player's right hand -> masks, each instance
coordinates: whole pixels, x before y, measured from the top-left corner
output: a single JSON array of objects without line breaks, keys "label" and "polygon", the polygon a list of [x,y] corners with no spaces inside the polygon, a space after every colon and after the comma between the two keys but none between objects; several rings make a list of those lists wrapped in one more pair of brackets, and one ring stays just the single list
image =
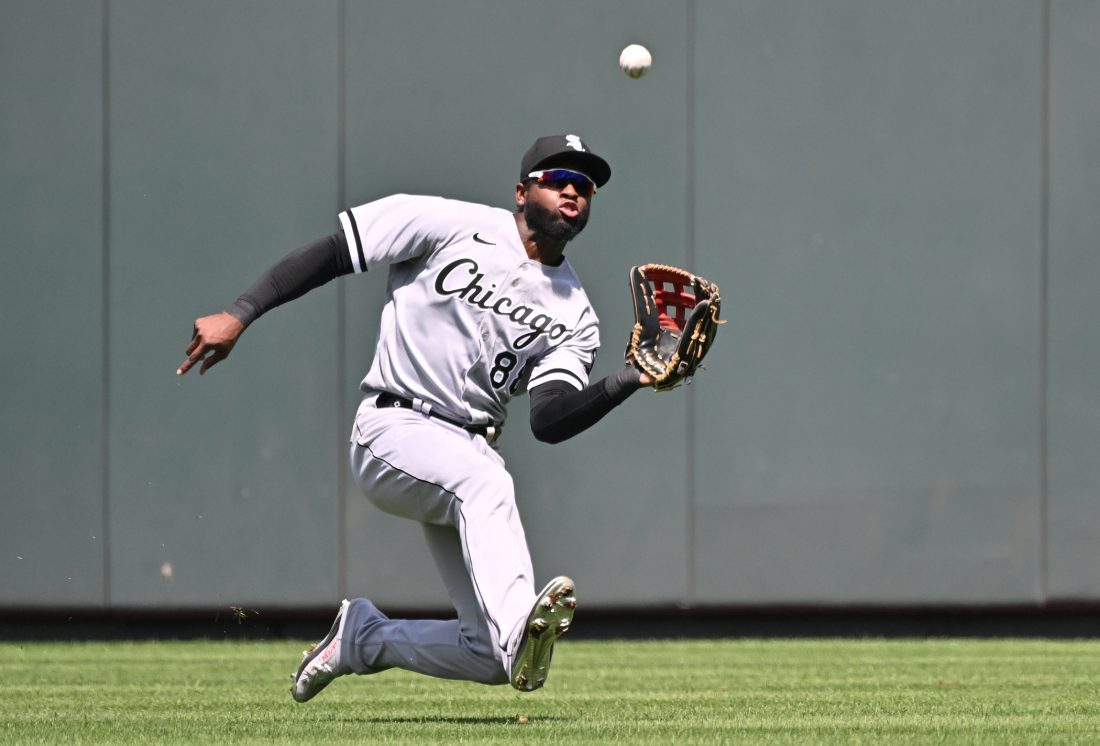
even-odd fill
[{"label": "player's right hand", "polygon": [[209,368],[227,357],[244,329],[244,325],[237,318],[226,312],[216,314],[200,318],[195,321],[192,339],[186,351],[188,357],[176,371],[177,376],[182,376],[201,359],[200,376]]}]

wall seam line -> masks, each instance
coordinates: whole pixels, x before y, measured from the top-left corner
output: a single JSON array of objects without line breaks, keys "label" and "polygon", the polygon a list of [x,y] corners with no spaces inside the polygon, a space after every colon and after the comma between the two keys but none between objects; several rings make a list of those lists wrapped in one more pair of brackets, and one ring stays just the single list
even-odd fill
[{"label": "wall seam line", "polygon": [[101,269],[101,305],[100,312],[101,334],[101,442],[100,447],[102,508],[100,534],[103,550],[103,609],[109,609],[111,604],[110,497],[111,493],[110,472],[110,260],[111,235],[110,162],[110,0],[101,0],[102,23],[101,28]]},{"label": "wall seam line", "polygon": [[1051,0],[1043,0],[1041,6],[1040,139],[1040,166],[1039,307],[1039,515],[1040,526],[1039,547],[1039,585],[1040,603],[1050,603],[1049,588],[1049,544],[1048,529],[1049,507],[1048,421],[1049,411],[1049,270],[1050,152],[1051,78]]}]

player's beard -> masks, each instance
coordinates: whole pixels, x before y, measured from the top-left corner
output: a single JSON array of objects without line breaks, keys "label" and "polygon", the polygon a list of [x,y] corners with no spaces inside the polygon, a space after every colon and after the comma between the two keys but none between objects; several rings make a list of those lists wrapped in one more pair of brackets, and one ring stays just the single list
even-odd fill
[{"label": "player's beard", "polygon": [[523,211],[527,226],[535,232],[546,236],[554,240],[570,241],[586,227],[590,208],[587,204],[575,218],[569,219],[559,213],[546,208],[532,200],[528,200],[525,204]]}]

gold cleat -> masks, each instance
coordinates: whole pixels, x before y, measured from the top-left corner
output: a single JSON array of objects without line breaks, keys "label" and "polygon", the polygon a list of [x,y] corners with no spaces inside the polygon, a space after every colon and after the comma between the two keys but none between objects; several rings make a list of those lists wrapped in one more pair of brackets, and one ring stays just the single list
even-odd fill
[{"label": "gold cleat", "polygon": [[573,581],[563,575],[550,582],[539,595],[525,625],[523,636],[519,642],[512,664],[511,681],[513,687],[521,691],[533,691],[540,688],[545,684],[553,652],[553,645],[560,636],[569,630],[576,605]]}]

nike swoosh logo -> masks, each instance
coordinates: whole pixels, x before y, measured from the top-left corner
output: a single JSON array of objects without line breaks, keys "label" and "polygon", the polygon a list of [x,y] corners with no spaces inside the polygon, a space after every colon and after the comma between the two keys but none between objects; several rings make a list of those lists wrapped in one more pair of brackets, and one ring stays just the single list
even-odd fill
[{"label": "nike swoosh logo", "polygon": [[487,245],[496,245],[495,243],[482,239],[479,235],[479,233],[475,233],[472,239],[476,242]]}]

